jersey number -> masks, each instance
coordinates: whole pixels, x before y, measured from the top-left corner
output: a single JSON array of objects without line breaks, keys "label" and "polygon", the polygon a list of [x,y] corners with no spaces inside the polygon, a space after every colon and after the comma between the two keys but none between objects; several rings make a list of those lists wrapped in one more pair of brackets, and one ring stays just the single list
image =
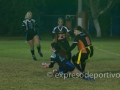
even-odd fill
[{"label": "jersey number", "polygon": [[87,44],[90,45],[90,39],[87,37],[85,37]]}]

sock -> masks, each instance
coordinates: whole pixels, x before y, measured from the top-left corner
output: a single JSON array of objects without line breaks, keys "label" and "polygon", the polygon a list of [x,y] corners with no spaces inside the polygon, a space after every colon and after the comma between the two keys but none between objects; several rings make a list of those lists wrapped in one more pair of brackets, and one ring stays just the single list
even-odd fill
[{"label": "sock", "polygon": [[31,54],[34,55],[34,50],[31,50]]},{"label": "sock", "polygon": [[86,63],[87,62],[81,62],[81,67],[83,73],[85,71]]},{"label": "sock", "polygon": [[74,64],[79,71],[82,72],[82,70],[79,64]]},{"label": "sock", "polygon": [[38,53],[41,52],[41,46],[37,46]]},{"label": "sock", "polygon": [[82,72],[82,69],[79,64],[76,63],[76,57],[74,55],[72,58],[72,61],[76,68],[81,72]]}]

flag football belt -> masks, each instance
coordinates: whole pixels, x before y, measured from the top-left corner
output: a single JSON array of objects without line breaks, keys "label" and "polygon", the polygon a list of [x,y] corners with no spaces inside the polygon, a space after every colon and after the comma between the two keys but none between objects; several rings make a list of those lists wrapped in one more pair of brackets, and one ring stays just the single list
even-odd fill
[{"label": "flag football belt", "polygon": [[88,56],[88,59],[90,59],[90,55],[91,51],[90,46],[86,46],[88,47],[83,48],[79,51],[78,56],[77,64],[80,64],[80,62],[82,50],[88,48],[88,49],[90,52]]}]

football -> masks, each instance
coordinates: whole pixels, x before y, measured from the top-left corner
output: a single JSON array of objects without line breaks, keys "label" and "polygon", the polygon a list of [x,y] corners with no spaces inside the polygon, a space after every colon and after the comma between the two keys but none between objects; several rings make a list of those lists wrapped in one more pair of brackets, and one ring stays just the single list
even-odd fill
[{"label": "football", "polygon": [[53,72],[54,77],[56,73],[59,73],[57,69],[54,69]]}]

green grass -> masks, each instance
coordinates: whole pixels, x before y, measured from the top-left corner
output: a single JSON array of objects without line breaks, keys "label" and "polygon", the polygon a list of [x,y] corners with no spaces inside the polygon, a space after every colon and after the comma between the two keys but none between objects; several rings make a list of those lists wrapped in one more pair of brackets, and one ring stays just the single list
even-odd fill
[{"label": "green grass", "polygon": [[[53,69],[42,69],[41,67],[41,63],[44,62],[49,62],[51,53],[50,50],[50,44],[52,40],[48,38],[45,38],[45,40],[43,36],[41,43],[42,49],[44,56],[42,59],[37,53],[37,49],[35,47],[35,50],[38,61],[33,61],[31,55],[29,48],[29,45],[24,43],[25,42],[24,38],[1,38],[0,41],[0,90],[120,90],[120,78],[100,78],[96,78],[94,82],[84,81],[86,80],[75,78],[65,79],[65,80],[62,78],[53,78],[55,77],[49,78],[47,77],[47,73],[52,71],[52,70],[57,68],[57,64]],[[90,60],[87,60],[86,72],[95,73],[105,73],[110,72],[114,74],[119,73],[119,77],[120,77],[120,56],[115,56],[117,55],[107,53],[99,50],[97,49],[96,48],[100,48],[100,49],[119,54],[120,55],[120,40],[118,39],[111,39],[105,38],[107,39],[95,39],[91,40],[93,41],[94,48],[95,46],[94,55]],[[72,54],[75,54],[77,51],[77,47],[76,49],[72,51]],[[70,45],[72,42],[73,41],[70,41]]]}]

